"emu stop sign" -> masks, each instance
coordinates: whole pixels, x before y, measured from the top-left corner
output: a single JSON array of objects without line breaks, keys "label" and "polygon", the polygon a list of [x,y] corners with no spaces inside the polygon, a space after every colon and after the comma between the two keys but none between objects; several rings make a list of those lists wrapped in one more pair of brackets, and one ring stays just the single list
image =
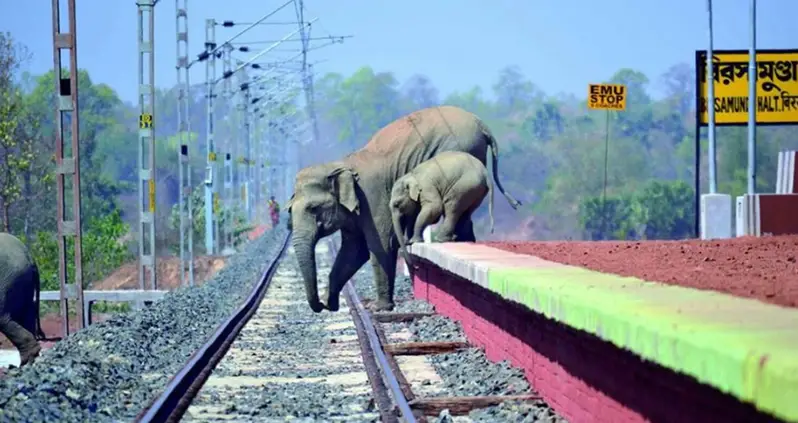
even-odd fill
[{"label": "emu stop sign", "polygon": [[588,108],[596,110],[625,110],[627,93],[625,85],[617,84],[589,84],[588,97]]}]

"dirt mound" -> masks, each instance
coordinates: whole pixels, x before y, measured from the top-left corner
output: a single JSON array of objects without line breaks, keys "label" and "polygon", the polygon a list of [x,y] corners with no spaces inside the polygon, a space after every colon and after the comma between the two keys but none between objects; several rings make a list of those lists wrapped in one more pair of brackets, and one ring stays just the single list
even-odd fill
[{"label": "dirt mound", "polygon": [[597,271],[639,278],[645,280],[723,292],[741,297],[754,298],[768,303],[798,308],[798,235],[765,237],[744,237],[725,240],[641,241],[557,242],[481,242],[489,246],[517,253],[533,255],[552,261],[586,268]]},{"label": "dirt mound", "polygon": [[[138,264],[134,262],[125,264],[103,280],[93,284],[91,290],[112,290],[139,289],[138,272]],[[167,290],[172,290],[180,286],[180,257],[158,257],[156,264],[158,289]],[[200,256],[194,258],[194,277],[196,285],[206,281],[224,266],[225,258],[216,256]]]}]

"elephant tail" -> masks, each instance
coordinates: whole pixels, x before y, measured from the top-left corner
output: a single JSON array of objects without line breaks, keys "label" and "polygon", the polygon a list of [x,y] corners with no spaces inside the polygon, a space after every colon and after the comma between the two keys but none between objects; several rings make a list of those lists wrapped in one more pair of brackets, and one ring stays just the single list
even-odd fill
[{"label": "elephant tail", "polygon": [[40,307],[40,297],[41,285],[40,276],[38,268],[36,264],[32,264],[32,269],[31,269],[35,292],[35,329],[36,331],[35,336],[37,340],[42,340],[46,338],[41,326]]},{"label": "elephant tail", "polygon": [[493,177],[495,181],[496,186],[505,197],[513,209],[517,209],[521,204],[521,202],[517,200],[504,189],[500,181],[498,173],[498,145],[497,141],[490,130],[480,120],[480,126],[483,133],[491,150],[491,157]]},{"label": "elephant tail", "polygon": [[486,174],[488,184],[489,196],[489,211],[491,230],[491,234],[495,233],[494,232],[494,215],[493,211],[494,207],[494,190],[493,185],[490,180],[490,176]]}]

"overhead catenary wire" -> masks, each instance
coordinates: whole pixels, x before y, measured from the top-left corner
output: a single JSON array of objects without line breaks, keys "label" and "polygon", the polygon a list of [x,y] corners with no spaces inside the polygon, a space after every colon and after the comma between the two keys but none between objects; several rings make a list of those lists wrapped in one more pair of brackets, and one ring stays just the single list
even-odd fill
[{"label": "overhead catenary wire", "polygon": [[[230,43],[251,29],[255,27],[258,23],[262,22],[275,14],[293,2],[295,0],[290,0],[268,13],[229,39],[209,50],[204,51],[198,55],[197,59],[196,59],[189,64],[189,67],[197,62],[205,60],[219,52],[219,51],[223,45]],[[210,20],[214,26],[215,24],[216,20]]]}]

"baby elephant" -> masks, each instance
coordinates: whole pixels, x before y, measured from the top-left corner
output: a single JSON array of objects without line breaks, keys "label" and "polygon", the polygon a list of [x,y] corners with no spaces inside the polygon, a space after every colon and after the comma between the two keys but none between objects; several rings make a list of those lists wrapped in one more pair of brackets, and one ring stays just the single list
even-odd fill
[{"label": "baby elephant", "polygon": [[0,330],[19,351],[22,366],[32,362],[38,355],[41,349],[37,338],[44,338],[40,325],[39,314],[40,277],[37,266],[33,261],[25,245],[17,238],[10,234],[0,232]]},{"label": "baby elephant", "polygon": [[[394,231],[404,252],[407,243],[422,242],[422,233],[427,226],[436,222],[443,215],[437,238],[441,243],[456,240],[455,229],[461,219],[470,219],[472,214],[480,205],[485,196],[490,192],[489,211],[491,223],[491,232],[493,232],[493,188],[486,167],[476,158],[468,153],[452,151],[443,152],[420,164],[409,173],[399,178],[393,186],[390,202]],[[407,238],[412,232],[412,237],[408,242]]]}]

